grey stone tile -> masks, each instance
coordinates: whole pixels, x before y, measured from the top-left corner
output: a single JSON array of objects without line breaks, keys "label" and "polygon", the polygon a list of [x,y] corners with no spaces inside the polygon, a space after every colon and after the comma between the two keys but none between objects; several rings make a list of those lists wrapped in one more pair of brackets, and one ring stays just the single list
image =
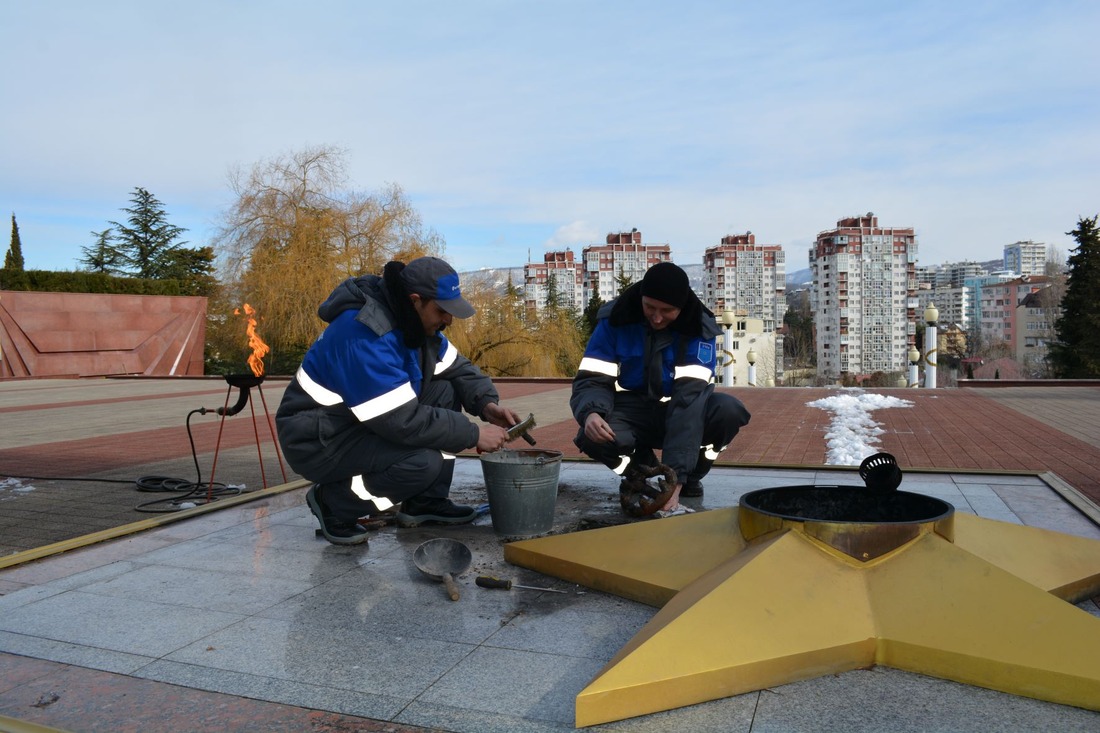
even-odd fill
[{"label": "grey stone tile", "polygon": [[78,591],[67,591],[12,610],[0,616],[0,629],[26,635],[132,654],[157,657],[190,643],[214,631],[239,621],[240,615],[209,611],[197,613],[192,609],[131,599],[125,601]]},{"label": "grey stone tile", "polygon": [[985,483],[964,483],[957,484],[961,493],[969,500],[995,497],[996,495],[990,485]]},{"label": "grey stone tile", "polygon": [[425,703],[416,700],[397,716],[393,722],[405,725],[413,725],[436,730],[459,731],[475,731],[479,733],[560,733],[576,730],[571,722],[536,720],[526,718],[516,715],[476,710],[463,707]]},{"label": "grey stone tile", "polygon": [[970,505],[979,516],[989,519],[1016,524],[1023,524],[1019,517],[995,494],[987,496],[968,497]]},{"label": "grey stone tile", "polygon": [[526,600],[518,601],[513,617],[486,641],[484,646],[592,658],[606,662],[626,644],[656,613],[656,608],[595,592],[590,592],[583,595],[531,594]]},{"label": "grey stone tile", "polygon": [[311,589],[312,585],[304,582],[258,575],[242,578],[236,574],[167,566],[144,566],[124,574],[83,586],[83,592],[123,599],[135,599],[199,610],[211,610],[243,615],[251,615]]},{"label": "grey stone tile", "polygon": [[64,592],[64,589],[48,585],[26,586],[0,597],[0,615],[6,614],[15,609]]},{"label": "grey stone tile", "polygon": [[870,670],[859,670],[776,687],[761,693],[752,728],[753,733],[832,733],[836,731],[857,730],[867,733],[925,733],[929,731],[951,731],[955,733],[987,733],[991,731],[1021,733],[1044,730],[1094,732],[1100,724],[1100,714],[1002,693],[884,667],[876,667]]},{"label": "grey stone tile", "polygon": [[990,484],[994,483],[1004,485],[1014,484],[1019,485],[1042,486],[1042,482],[1037,475],[1029,474],[954,474],[954,482],[959,485],[966,484]]},{"label": "grey stone tile", "polygon": [[415,638],[405,634],[403,629],[393,629],[387,634],[358,632],[328,626],[323,619],[280,620],[254,617],[205,637],[200,641],[172,653],[165,658],[171,661],[321,686],[411,699],[415,697],[472,651],[470,645]]},{"label": "grey stone tile", "polygon": [[148,554],[142,561],[153,564],[231,573],[243,578],[255,575],[261,575],[292,580],[304,580],[317,584],[357,567],[360,558],[371,552],[368,546],[338,546],[319,541],[314,545],[319,549],[299,550],[279,548],[267,545],[258,534],[254,545],[248,549],[236,544],[198,540],[183,543]]},{"label": "grey stone tile", "polygon": [[472,578],[460,581],[461,600],[456,602],[450,600],[442,583],[430,580],[413,569],[379,563],[320,586],[261,612],[263,618],[278,619],[300,625],[322,625],[334,635],[351,636],[366,634],[392,635],[399,634],[412,638],[477,645],[487,639],[514,615],[513,600],[505,593],[490,593],[473,585]]},{"label": "grey stone tile", "polygon": [[152,661],[151,657],[120,652],[22,634],[0,631],[0,651],[34,658],[121,674],[130,674]]},{"label": "grey stone tile", "polygon": [[672,710],[609,723],[599,726],[599,730],[615,731],[619,733],[664,733],[671,730],[688,731],[695,733],[749,733],[754,730],[753,723],[759,696],[766,692],[753,692]]},{"label": "grey stone tile", "polygon": [[570,723],[574,720],[574,698],[590,681],[605,662],[595,659],[482,647],[476,650],[445,674],[416,700],[420,703],[441,705],[514,716],[530,720]]},{"label": "grey stone tile", "polygon": [[1025,524],[1051,530],[1100,540],[1100,528],[1085,515],[1044,484],[1042,488],[992,484],[991,487],[1013,512],[1023,520]]},{"label": "grey stone tile", "polygon": [[157,660],[136,671],[133,676],[192,688],[326,711],[383,720],[390,720],[410,703],[408,699],[312,684],[296,680],[288,680],[161,660]]}]

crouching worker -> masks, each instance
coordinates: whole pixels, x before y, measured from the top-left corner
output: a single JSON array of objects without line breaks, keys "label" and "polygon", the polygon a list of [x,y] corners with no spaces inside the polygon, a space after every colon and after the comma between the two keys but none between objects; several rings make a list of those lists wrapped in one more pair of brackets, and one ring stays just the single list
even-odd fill
[{"label": "crouching worker", "polygon": [[[339,285],[317,311],[328,326],[309,350],[286,390],[276,415],[278,437],[287,461],[297,473],[315,483],[305,495],[327,541],[341,546],[366,542],[368,532],[356,523],[358,518],[378,515],[395,507],[398,526],[409,527],[425,523],[464,524],[476,518],[475,508],[454,504],[449,498],[456,452],[475,447],[484,452],[498,451],[506,441],[506,428],[520,421],[516,412],[499,404],[499,394],[490,379],[458,352],[442,333],[455,317],[468,318],[476,311],[462,296],[457,272],[438,257],[421,257],[406,264],[389,262],[381,275],[350,278]],[[462,413],[462,409],[486,422],[474,423]]]},{"label": "crouching worker", "polygon": [[715,337],[721,332],[712,313],[704,307],[690,287],[686,272],[671,262],[661,262],[649,268],[643,278],[600,309],[597,322],[572,385],[571,410],[580,427],[574,442],[580,450],[624,478],[619,491],[625,492],[632,482],[643,483],[652,473],[641,470],[657,464],[654,449],[662,449],[661,463],[675,473],[673,492],[662,506],[651,508],[661,516],[692,511],[679,503],[680,497],[702,497],[702,479],[751,416],[742,403],[731,395],[715,392],[713,381],[716,359]]}]

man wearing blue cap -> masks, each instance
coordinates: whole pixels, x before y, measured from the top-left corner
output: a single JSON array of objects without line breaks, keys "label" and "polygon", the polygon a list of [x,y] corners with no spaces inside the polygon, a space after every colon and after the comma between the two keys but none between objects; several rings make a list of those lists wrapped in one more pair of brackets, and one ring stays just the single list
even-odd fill
[{"label": "man wearing blue cap", "polygon": [[[512,409],[499,405],[499,395],[490,378],[460,354],[442,333],[455,317],[468,318],[476,311],[462,296],[458,274],[438,257],[420,257],[408,263],[388,262],[381,276],[369,275],[345,279],[319,308],[318,315],[329,325],[311,347],[287,388],[276,415],[279,440],[288,463],[297,473],[314,482],[305,499],[328,541],[342,546],[367,542],[367,532],[356,520],[383,513],[400,504],[395,516],[399,526],[410,527],[425,523],[460,524],[474,520],[476,509],[455,504],[448,498],[456,453],[474,447],[487,453],[504,447],[507,428],[521,421]],[[462,414],[463,410],[484,420],[476,424]]]},{"label": "man wearing blue cap", "polygon": [[680,497],[703,497],[702,478],[708,473],[714,461],[751,417],[746,407],[732,395],[715,392],[713,381],[716,358],[715,338],[720,332],[714,317],[693,292],[685,271],[669,261],[650,266],[643,278],[600,309],[597,322],[573,382],[571,408],[580,428],[574,442],[586,455],[608,466],[624,479],[620,489],[648,475],[641,470],[656,465],[654,449],[662,449],[661,462],[675,473],[673,492],[659,511],[661,517],[691,511],[679,503]]}]

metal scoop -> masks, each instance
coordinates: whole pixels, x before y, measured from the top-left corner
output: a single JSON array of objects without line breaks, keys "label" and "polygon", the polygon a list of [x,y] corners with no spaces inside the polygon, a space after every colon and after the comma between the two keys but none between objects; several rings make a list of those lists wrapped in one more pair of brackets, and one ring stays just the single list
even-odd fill
[{"label": "metal scoop", "polygon": [[435,538],[419,545],[414,552],[413,559],[418,569],[433,580],[442,580],[452,601],[458,601],[461,595],[453,577],[467,571],[472,561],[472,554],[469,548],[460,541],[449,538]]}]

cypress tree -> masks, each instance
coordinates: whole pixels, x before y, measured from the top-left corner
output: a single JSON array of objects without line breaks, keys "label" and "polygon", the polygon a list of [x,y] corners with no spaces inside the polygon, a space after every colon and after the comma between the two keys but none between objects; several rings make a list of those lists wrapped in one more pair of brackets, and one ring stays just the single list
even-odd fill
[{"label": "cypress tree", "polygon": [[4,269],[23,271],[25,266],[21,245],[18,227],[15,215],[13,212],[12,217],[12,228],[10,246],[5,256],[4,265]]}]

